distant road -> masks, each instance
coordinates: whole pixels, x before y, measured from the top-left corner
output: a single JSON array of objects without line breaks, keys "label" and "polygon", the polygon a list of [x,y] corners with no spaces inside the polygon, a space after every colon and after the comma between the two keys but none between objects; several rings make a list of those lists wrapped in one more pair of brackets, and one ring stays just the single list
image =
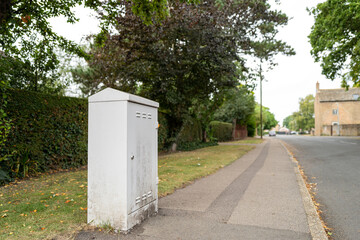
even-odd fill
[{"label": "distant road", "polygon": [[333,238],[341,240],[346,239],[360,239],[360,138],[330,137],[285,136],[277,135],[277,137],[289,145],[291,150],[303,168],[311,183],[317,183],[317,191],[316,198],[317,202],[321,204],[322,216],[328,227],[332,228]]}]

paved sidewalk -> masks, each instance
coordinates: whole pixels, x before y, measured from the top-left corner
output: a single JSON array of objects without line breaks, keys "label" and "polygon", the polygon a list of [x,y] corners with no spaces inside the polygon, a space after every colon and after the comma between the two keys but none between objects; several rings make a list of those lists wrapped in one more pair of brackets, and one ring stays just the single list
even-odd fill
[{"label": "paved sidewalk", "polygon": [[189,239],[312,239],[309,228],[307,217],[294,170],[295,164],[291,161],[287,152],[278,139],[269,139],[250,152],[232,164],[205,178],[199,180],[186,188],[178,190],[173,194],[159,200],[159,211],[158,215],[149,219],[134,229],[127,235],[106,235],[96,232],[80,232],[75,239]]}]

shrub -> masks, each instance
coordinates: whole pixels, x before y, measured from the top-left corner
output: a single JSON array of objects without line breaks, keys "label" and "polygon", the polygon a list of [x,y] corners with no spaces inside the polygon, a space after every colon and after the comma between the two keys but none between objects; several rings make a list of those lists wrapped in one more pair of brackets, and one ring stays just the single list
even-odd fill
[{"label": "shrub", "polygon": [[183,125],[177,137],[177,141],[176,142],[178,145],[178,150],[181,145],[192,143],[194,143],[201,142],[202,138],[202,134],[201,125],[200,121],[190,117],[185,120]]},{"label": "shrub", "polygon": [[160,112],[158,112],[158,121],[159,125],[158,132],[158,150],[160,151],[165,150],[168,146],[168,124],[164,114]]},{"label": "shrub", "polygon": [[214,121],[210,122],[210,136],[211,136],[221,142],[223,141],[227,141],[232,140],[232,124],[230,123],[223,122],[217,121]]},{"label": "shrub", "polygon": [[9,90],[8,103],[5,109],[9,117],[12,121],[12,127],[4,148],[0,149],[0,157],[10,154],[7,160],[0,162],[1,170],[7,174],[0,174],[0,178],[9,178],[24,177],[32,175],[52,169],[67,168],[78,167],[87,163],[87,100],[75,98],[48,95],[39,93],[20,90]]},{"label": "shrub", "polygon": [[252,115],[248,121],[247,124],[248,137],[254,137],[256,132],[256,119],[254,115]]}]

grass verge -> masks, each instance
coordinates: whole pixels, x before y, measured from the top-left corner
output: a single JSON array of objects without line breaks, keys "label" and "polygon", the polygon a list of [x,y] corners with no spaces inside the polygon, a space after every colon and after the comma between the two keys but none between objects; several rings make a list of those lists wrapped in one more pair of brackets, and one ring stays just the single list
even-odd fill
[{"label": "grass verge", "polygon": [[41,239],[46,238],[50,239],[55,235],[69,230],[78,228],[79,224],[86,223],[87,205],[87,170],[81,170],[81,171],[61,173],[49,175],[43,175],[38,178],[27,180],[0,188],[0,239]]},{"label": "grass verge", "polygon": [[[0,188],[0,239],[51,239],[58,235],[65,235],[69,236],[86,225],[87,207],[87,170],[78,170],[80,171],[60,173],[49,175],[43,175],[37,178],[18,182]],[[197,179],[215,172],[218,169],[231,163],[255,147],[246,145],[236,146],[223,145],[205,148],[189,152],[180,152],[159,157],[159,196],[164,196],[171,193],[176,189],[187,185]]]},{"label": "grass verge", "polygon": [[243,145],[238,146],[228,145],[220,145],[201,149],[189,152],[181,152],[160,157],[159,158],[159,196],[164,196],[171,193],[176,189],[187,185],[197,179],[213,173],[220,168],[228,165],[255,147]]}]

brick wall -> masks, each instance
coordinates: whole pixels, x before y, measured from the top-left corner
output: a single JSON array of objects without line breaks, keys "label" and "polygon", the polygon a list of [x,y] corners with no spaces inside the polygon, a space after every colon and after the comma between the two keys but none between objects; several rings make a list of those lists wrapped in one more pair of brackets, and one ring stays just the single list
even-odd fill
[{"label": "brick wall", "polygon": [[233,140],[237,140],[242,139],[247,137],[248,135],[247,127],[245,126],[241,126],[237,124],[236,125],[236,126],[233,132]]}]

